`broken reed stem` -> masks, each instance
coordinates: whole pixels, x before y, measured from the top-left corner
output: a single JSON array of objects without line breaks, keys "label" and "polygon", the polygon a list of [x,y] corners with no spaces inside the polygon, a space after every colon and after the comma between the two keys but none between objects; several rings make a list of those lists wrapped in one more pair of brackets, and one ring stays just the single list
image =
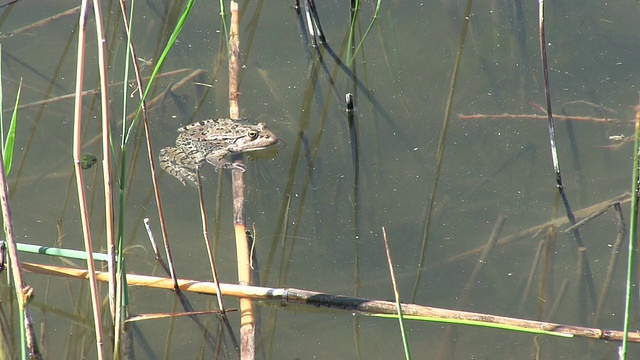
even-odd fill
[{"label": "broken reed stem", "polygon": [[[246,230],[244,212],[244,173],[234,168],[232,171],[233,213],[238,269],[238,283],[244,285],[251,285],[250,252]],[[231,20],[229,32],[229,113],[231,119],[239,119],[240,115],[238,102],[239,90],[240,57],[239,42],[239,17],[238,2],[231,0],[230,5]],[[244,360],[255,359],[255,321],[253,313],[253,305],[250,299],[244,297],[240,299],[241,322],[240,335],[241,341],[240,358]]]},{"label": "broken reed stem", "polygon": [[91,294],[91,299],[94,321],[94,328],[96,336],[97,358],[102,360],[104,357],[100,304],[93,255],[91,236],[85,192],[85,188],[82,174],[81,161],[82,131],[81,133],[82,117],[82,92],[84,69],[84,61],[87,17],[88,0],[83,0],[79,20],[77,56],[76,92],[74,118],[74,140],[73,151],[74,165],[78,197],[85,249],[87,257],[87,270],[89,275]]},{"label": "broken reed stem", "polygon": [[148,236],[154,254],[155,260],[158,264],[162,267],[166,274],[170,274],[169,269],[161,256],[160,251],[150,226],[149,218],[144,218],[143,220],[144,226]]},{"label": "broken reed stem", "polygon": [[[220,283],[221,295],[258,299],[267,299],[286,304],[301,304],[335,310],[344,311],[350,314],[356,312],[363,314],[397,314],[397,308],[394,302],[344,296],[292,288],[272,288],[234,284]],[[412,304],[402,304],[402,311],[405,316],[418,316],[429,317],[433,322],[442,319],[463,319],[510,325],[525,328],[542,330],[571,335],[579,337],[610,341],[620,341],[623,336],[622,331],[584,327],[498,316],[487,314],[453,310]],[[87,279],[89,275],[86,269],[78,269],[30,263],[23,263],[22,268],[26,271],[48,275],[70,277],[78,279]],[[128,285],[173,290],[173,281],[169,278],[131,274],[127,274]],[[181,290],[190,292],[215,295],[217,290],[214,283],[183,279],[177,279]],[[107,272],[96,271],[95,278],[101,281],[109,281]],[[640,332],[630,332],[629,341],[640,343]]]}]

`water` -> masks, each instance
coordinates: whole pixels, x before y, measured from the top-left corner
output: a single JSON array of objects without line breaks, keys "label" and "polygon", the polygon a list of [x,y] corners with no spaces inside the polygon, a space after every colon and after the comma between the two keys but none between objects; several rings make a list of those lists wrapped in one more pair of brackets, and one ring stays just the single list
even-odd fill
[{"label": "water", "polygon": [[[240,103],[242,115],[266,123],[286,144],[276,152],[246,158],[247,225],[257,228],[256,252],[263,286],[301,288],[339,294],[385,299],[393,298],[380,227],[386,227],[401,297],[408,302],[412,295],[436,164],[437,149],[465,6],[463,2],[424,3],[403,0],[383,2],[380,15],[355,60],[359,89],[324,50],[327,72],[319,66],[314,80],[308,49],[302,43],[292,1],[242,3],[241,46],[243,64]],[[558,233],[548,283],[550,290],[539,303],[540,270],[526,299],[521,300],[535,253],[547,231],[493,249],[464,305],[459,303],[479,255],[439,266],[433,265],[485,244],[500,213],[508,216],[501,237],[542,224],[564,211],[557,201],[545,120],[511,119],[459,120],[458,114],[539,114],[545,95],[538,46],[536,3],[524,3],[521,10],[509,2],[475,3],[462,57],[426,257],[426,267],[413,303],[581,326],[593,326],[592,309],[582,309],[576,269],[576,244],[570,235]],[[577,5],[570,3],[547,3],[546,16],[553,107],[556,114],[633,119],[638,77],[635,59],[640,42],[633,36],[635,3],[610,5],[596,2]],[[19,242],[53,246],[58,238],[66,248],[83,249],[72,163],[72,99],[20,110],[10,199]],[[181,88],[149,113],[154,151],[174,144],[177,128],[194,120],[228,116],[225,47],[218,5],[199,1],[161,71],[185,70],[159,80],[153,98],[197,68],[205,74]],[[285,308],[259,303],[259,357],[264,358],[398,358],[403,354],[397,322],[292,306]],[[12,108],[19,79],[23,79],[22,105],[72,93],[75,85],[77,14],[2,40],[4,109]],[[633,132],[629,123],[556,122],[556,133],[564,185],[574,211],[629,191],[632,145],[610,150],[608,136]],[[29,274],[25,278],[37,293],[31,307],[36,324],[46,323],[45,348],[50,357],[95,356],[86,282]],[[510,359],[540,352],[542,358],[615,358],[617,343],[580,339],[562,339],[459,326],[454,331],[453,352],[446,359]],[[163,173],[159,182],[177,271],[181,278],[209,280],[211,276],[203,245],[196,190]],[[136,132],[129,149],[130,180],[126,203],[125,235],[128,272],[159,275],[141,220],[149,216],[156,238],[161,237],[142,132]],[[134,346],[138,358],[200,357],[203,333],[187,318],[178,318],[172,326],[167,319],[134,323]],[[180,11],[180,4],[136,2],[134,29],[138,58],[151,61],[142,74],[149,75]],[[221,213],[215,214],[217,173],[207,166],[205,189],[209,216],[221,218],[216,254],[218,270],[224,282],[236,282],[229,172],[222,175]],[[617,230],[611,210],[581,229],[597,291],[601,290]],[[3,9],[0,31],[4,34],[74,7],[76,3],[34,4],[21,3]],[[330,47],[343,58],[349,27],[347,2],[323,2],[318,9]],[[124,41],[119,7],[103,3],[112,84],[122,82]],[[414,358],[436,358],[446,326],[435,323],[409,322],[409,341]],[[100,167],[85,171],[95,249],[104,249],[104,210]],[[179,311],[170,292],[136,288],[130,293],[132,314]],[[620,259],[598,328],[622,328],[624,261]],[[359,182],[355,212],[354,171],[344,100],[345,92],[355,93],[359,148]],[[84,149],[101,159],[97,99],[84,98]],[[98,85],[94,23],[89,21],[85,90]],[[122,117],[122,85],[110,87],[110,110],[114,120]],[[215,308],[214,300],[201,295],[189,295],[195,310]],[[374,4],[363,3],[358,32],[366,31]],[[548,315],[564,280],[569,286],[555,313]],[[59,261],[24,253],[20,260],[65,265]],[[224,357],[235,357],[227,337]],[[114,141],[120,142],[120,129],[114,125]],[[229,315],[237,332],[238,315]],[[205,357],[211,357],[212,348],[204,345]],[[5,284],[1,297],[5,302],[9,295]],[[217,320],[207,324],[217,334]],[[628,204],[623,205],[625,220],[629,219]],[[237,302],[229,297],[226,305],[236,307]]]}]

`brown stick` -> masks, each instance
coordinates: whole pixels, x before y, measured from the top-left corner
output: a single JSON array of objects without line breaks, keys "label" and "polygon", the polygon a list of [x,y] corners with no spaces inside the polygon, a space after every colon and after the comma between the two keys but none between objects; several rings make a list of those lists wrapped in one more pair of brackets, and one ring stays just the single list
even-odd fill
[{"label": "brown stick", "polygon": [[[286,304],[302,304],[329,309],[345,311],[349,313],[356,312],[363,314],[397,314],[397,308],[394,302],[344,296],[292,288],[272,288],[234,284],[220,283],[222,295],[258,299],[268,299]],[[402,311],[405,316],[419,316],[431,318],[435,321],[443,321],[447,319],[467,320],[508,325],[530,329],[541,330],[587,338],[609,341],[621,341],[623,331],[592,328],[530,320],[432,307],[414,304],[402,304]],[[89,275],[86,269],[78,269],[30,263],[22,263],[23,270],[42,274],[87,279]],[[173,290],[173,281],[169,278],[164,278],[151,276],[127,274],[128,285]],[[211,282],[205,282],[183,279],[178,279],[178,283],[182,291],[186,291],[212,295],[216,294],[216,286]],[[108,281],[108,273],[97,271],[94,276],[100,281]],[[629,341],[640,343],[640,332],[629,333]]]}]

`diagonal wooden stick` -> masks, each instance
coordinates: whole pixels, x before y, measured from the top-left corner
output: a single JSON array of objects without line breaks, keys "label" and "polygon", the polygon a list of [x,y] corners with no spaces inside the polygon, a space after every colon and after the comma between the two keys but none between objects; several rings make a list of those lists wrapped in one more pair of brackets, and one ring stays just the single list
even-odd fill
[{"label": "diagonal wooden stick", "polygon": [[[355,312],[365,315],[386,314],[397,315],[396,302],[344,296],[293,288],[272,288],[224,283],[220,283],[222,295],[256,299],[265,299],[277,301],[282,305],[291,304],[301,304],[338,311],[344,311],[350,314]],[[442,322],[452,322],[456,320],[465,320],[478,323],[490,323],[522,328],[563,334],[567,337],[578,337],[609,341],[622,341],[622,331],[577,326],[530,320],[488,314],[454,310],[414,304],[402,304],[402,310],[405,317],[427,317],[429,321]],[[50,275],[87,279],[89,275],[86,269],[78,269],[30,263],[23,263],[22,268],[26,271]],[[128,274],[127,279],[129,286],[141,286],[160,289],[173,290],[173,279],[152,276]],[[182,291],[216,295],[216,286],[211,282],[206,282],[184,279],[178,279],[178,283]],[[635,331],[628,334],[630,342],[640,343],[640,332]],[[100,281],[108,281],[108,273],[97,271],[94,276]]]}]

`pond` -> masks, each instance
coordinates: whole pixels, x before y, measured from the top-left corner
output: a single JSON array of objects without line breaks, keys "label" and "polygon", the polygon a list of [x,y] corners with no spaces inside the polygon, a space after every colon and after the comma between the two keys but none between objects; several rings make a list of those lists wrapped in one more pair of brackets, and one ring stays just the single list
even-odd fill
[{"label": "pond", "polygon": [[[274,288],[293,288],[380,300],[395,299],[382,233],[385,229],[400,297],[406,303],[601,329],[623,330],[627,236],[615,247],[620,225],[611,199],[620,199],[624,225],[629,226],[633,144],[610,137],[631,136],[638,98],[640,38],[635,35],[638,3],[548,2],[545,13],[551,103],[555,118],[555,137],[564,190],[578,221],[594,211],[582,210],[602,202],[607,209],[580,227],[580,246],[571,230],[558,189],[551,155],[539,39],[537,2],[474,2],[466,18],[466,1],[390,1],[362,2],[352,27],[349,1],[318,1],[317,10],[327,43],[314,46],[293,1],[240,2],[240,115],[253,124],[264,122],[280,141],[269,149],[244,154],[245,218],[256,244],[252,250],[256,285]],[[8,128],[21,81],[13,165],[8,178],[16,242],[83,250],[84,244],[73,157],[74,100],[77,72],[79,2],[20,2],[0,8],[4,128]],[[198,190],[163,171],[158,164],[161,148],[176,147],[177,129],[197,121],[229,117],[227,42],[228,3],[196,2],[147,97],[149,130],[167,231],[177,275],[186,280],[213,281],[203,234]],[[275,301],[255,300],[258,359],[393,359],[404,355],[398,321]],[[453,359],[573,358],[615,359],[620,343],[581,338],[564,338],[434,322],[406,321],[408,343],[414,358]],[[87,281],[27,272],[24,279],[36,292],[30,308],[43,352],[50,358],[96,358],[94,325]],[[127,273],[168,277],[157,263],[142,220],[148,218],[156,241],[163,242],[141,116],[133,125],[125,146],[125,192],[121,199],[114,181],[115,214],[123,211],[123,242]],[[139,320],[128,324],[136,358],[237,358],[230,335],[215,315]],[[97,157],[96,165],[82,171],[94,252],[106,252],[101,107],[95,13],[90,11],[87,19],[82,109],[82,152]],[[108,108],[111,120],[113,179],[122,168],[120,143],[128,130],[139,98],[132,69],[124,79],[127,38],[118,2],[101,3],[107,52]],[[203,193],[218,276],[225,283],[238,282],[231,170],[202,166]],[[132,37],[144,82],[152,74],[187,2],[136,1],[133,6]],[[129,289],[129,315],[184,312],[172,291],[133,286]],[[15,298],[6,276],[0,284],[4,326],[17,326]],[[76,268],[86,267],[84,262],[20,252],[20,261]],[[216,310],[218,302],[210,295],[184,293],[194,311]],[[8,358],[18,354],[19,332],[3,330],[4,337]],[[100,289],[105,335],[110,327],[106,282]],[[236,338],[240,328],[238,312],[228,314]],[[238,299],[224,296],[226,307],[238,308]],[[640,356],[640,348],[630,343],[629,358]],[[353,94],[355,108],[348,110],[346,94]],[[481,257],[491,237],[498,242]],[[620,252],[617,263],[610,260],[612,252]],[[104,340],[111,354],[111,337]]]}]

